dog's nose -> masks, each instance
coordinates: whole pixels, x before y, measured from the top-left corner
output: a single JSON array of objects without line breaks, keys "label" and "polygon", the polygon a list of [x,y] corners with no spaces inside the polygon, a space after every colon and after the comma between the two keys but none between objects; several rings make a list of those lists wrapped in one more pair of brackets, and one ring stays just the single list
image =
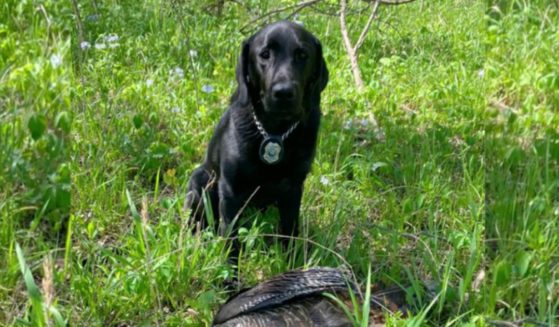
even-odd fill
[{"label": "dog's nose", "polygon": [[275,100],[292,100],[295,96],[295,89],[293,84],[291,83],[276,83],[272,88],[272,95]]}]

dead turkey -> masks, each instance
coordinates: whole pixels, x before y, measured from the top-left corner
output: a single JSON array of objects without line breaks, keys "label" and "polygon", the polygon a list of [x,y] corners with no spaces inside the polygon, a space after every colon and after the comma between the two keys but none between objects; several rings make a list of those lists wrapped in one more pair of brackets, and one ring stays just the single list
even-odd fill
[{"label": "dead turkey", "polygon": [[[320,267],[306,270],[297,270],[284,273],[258,285],[233,297],[222,306],[214,318],[213,326],[229,327],[260,326],[266,327],[309,326],[352,326],[352,322],[337,303],[322,294],[326,292],[334,294],[350,308],[351,302],[349,295],[350,289],[355,295],[357,290],[348,273],[341,269]],[[377,322],[382,319],[384,310],[395,311],[405,311],[405,291],[399,287],[387,290],[373,292],[371,303],[371,317],[370,321]]]}]

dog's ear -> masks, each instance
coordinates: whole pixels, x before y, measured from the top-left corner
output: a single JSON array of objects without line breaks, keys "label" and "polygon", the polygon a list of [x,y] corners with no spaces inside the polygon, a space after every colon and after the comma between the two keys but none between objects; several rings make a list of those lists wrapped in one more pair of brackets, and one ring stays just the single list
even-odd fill
[{"label": "dog's ear", "polygon": [[320,102],[320,94],[325,88],[328,82],[329,78],[329,74],[323,54],[321,43],[318,39],[314,38],[314,42],[316,49],[317,56],[315,65],[316,67],[313,75],[313,80],[310,86],[310,98],[313,106],[319,106]]},{"label": "dog's ear", "polygon": [[246,39],[248,40],[243,41],[240,55],[238,61],[236,69],[236,77],[238,85],[237,89],[232,98],[232,101],[237,101],[244,106],[250,104],[250,91],[249,68],[249,54],[251,39]]}]

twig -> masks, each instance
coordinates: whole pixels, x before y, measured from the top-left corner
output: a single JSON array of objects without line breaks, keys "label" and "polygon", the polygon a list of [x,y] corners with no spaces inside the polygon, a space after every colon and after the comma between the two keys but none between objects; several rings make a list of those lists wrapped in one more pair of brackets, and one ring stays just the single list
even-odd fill
[{"label": "twig", "polygon": [[416,1],[414,0],[380,0],[379,2],[384,5],[398,5],[410,3]]},{"label": "twig", "polygon": [[241,30],[239,31],[243,32],[250,26],[254,26],[256,22],[257,22],[272,15],[293,9],[294,8],[298,8],[295,10],[299,11],[306,7],[310,6],[323,0],[307,0],[309,1],[304,1],[297,4],[284,6],[284,7],[274,9],[260,16],[253,19],[239,29]]},{"label": "twig", "polygon": [[[356,83],[358,90],[364,90],[364,84],[361,73],[359,68],[357,56],[357,50],[351,43],[347,26],[346,18],[347,4],[347,0],[340,0],[340,25],[342,36],[343,41],[350,60],[350,64],[355,83]],[[366,33],[365,30],[361,33],[363,37]],[[374,18],[374,11],[370,17]],[[376,0],[377,3],[380,0]],[[368,20],[372,20],[371,18]],[[360,39],[362,38],[360,35]]]},{"label": "twig", "polygon": [[306,7],[308,6],[302,6],[296,9],[285,18],[286,20],[290,20],[291,18],[295,16]]},{"label": "twig", "polygon": [[[82,63],[84,55],[83,51],[81,51],[81,46],[85,40],[84,37],[84,29],[80,14],[78,5],[76,0],[72,0],[72,5],[75,17],[76,17],[76,22],[78,33],[78,53],[76,63],[76,69],[79,75],[81,87],[85,89],[85,80],[84,75],[82,69]],[[82,96],[78,96],[78,101],[80,110],[84,113],[86,105]]]},{"label": "twig", "polygon": [[353,48],[350,41],[348,31],[346,24],[346,19],[347,1],[345,0],[341,0],[340,3],[341,8],[340,9],[340,22],[343,41],[345,46],[347,50],[353,49]]},{"label": "twig", "polygon": [[47,23],[47,34],[50,38],[51,24],[51,20],[48,15],[45,8],[41,3],[36,10],[41,11],[41,12],[45,18],[45,19]]},{"label": "twig", "polygon": [[361,33],[354,47],[354,51],[355,51],[357,55],[357,52],[362,45],[367,34],[369,30],[373,20],[376,18],[379,6],[381,2],[377,0],[374,4],[372,8],[371,13],[365,27],[364,28]]},{"label": "twig", "polygon": [[540,322],[532,318],[524,318],[517,320],[513,321],[491,320],[487,320],[487,324],[488,323],[494,326],[503,327],[518,327],[522,326],[526,323],[532,324],[536,326],[539,326],[544,327],[548,326],[547,324]]},{"label": "twig", "polygon": [[95,12],[95,14],[99,15],[99,7],[97,1],[98,0],[92,0],[92,2]]},{"label": "twig", "polygon": [[72,3],[74,14],[76,17],[76,22],[78,33],[79,44],[81,44],[84,40],[84,32],[83,23],[80,16],[78,5],[76,1],[77,0],[72,0]]},{"label": "twig", "polygon": [[416,0],[372,0],[366,1],[372,9],[368,19],[355,44],[353,46],[349,35],[346,18],[347,14],[347,0],[340,0],[340,24],[343,42],[350,60],[350,64],[355,83],[359,91],[364,90],[364,84],[358,62],[358,52],[363,44],[373,22],[377,17],[379,7],[381,4],[392,5],[396,5],[409,3]]}]

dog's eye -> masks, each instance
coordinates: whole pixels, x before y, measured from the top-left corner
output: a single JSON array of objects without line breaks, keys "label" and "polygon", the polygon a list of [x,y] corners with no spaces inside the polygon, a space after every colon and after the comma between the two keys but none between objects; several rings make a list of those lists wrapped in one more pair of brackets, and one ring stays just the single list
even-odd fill
[{"label": "dog's eye", "polygon": [[267,50],[263,50],[259,55],[261,58],[266,60],[270,58],[270,51],[266,49]]},{"label": "dog's eye", "polygon": [[301,49],[299,49],[295,51],[295,58],[298,60],[306,60],[308,58],[308,54],[303,50]]}]

